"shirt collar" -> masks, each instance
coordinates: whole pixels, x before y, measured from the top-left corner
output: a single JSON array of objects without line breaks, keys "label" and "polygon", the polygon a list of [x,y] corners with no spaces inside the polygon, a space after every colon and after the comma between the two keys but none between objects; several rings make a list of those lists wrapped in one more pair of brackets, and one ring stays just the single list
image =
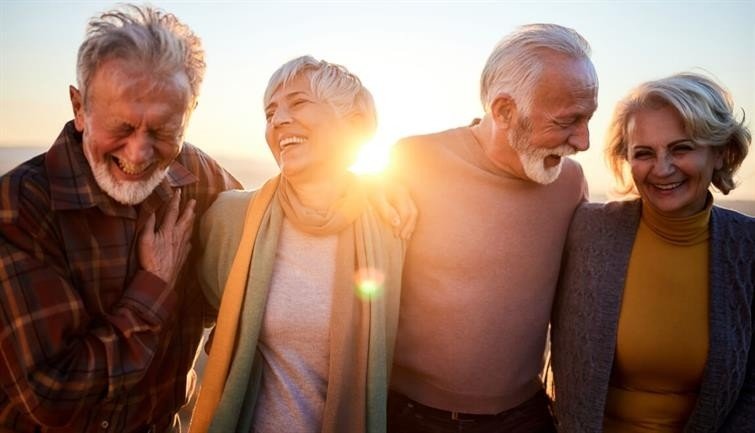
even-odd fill
[{"label": "shirt collar", "polygon": [[[64,127],[57,139],[47,153],[45,162],[50,184],[51,202],[53,210],[71,210],[98,207],[106,214],[121,217],[136,218],[137,214],[135,207],[121,204],[115,201],[99,188],[95,180],[88,162],[83,152],[82,135],[76,129],[73,121],[69,121]],[[156,208],[172,196],[172,189],[185,186],[197,182],[198,178],[175,159],[171,164],[165,178],[142,204],[152,208]]]}]

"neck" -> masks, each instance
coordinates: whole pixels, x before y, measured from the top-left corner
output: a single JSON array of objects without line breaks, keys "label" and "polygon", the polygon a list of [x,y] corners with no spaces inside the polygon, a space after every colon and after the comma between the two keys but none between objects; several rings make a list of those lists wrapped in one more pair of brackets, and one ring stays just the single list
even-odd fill
[{"label": "neck", "polygon": [[519,157],[515,150],[511,147],[508,141],[509,137],[507,131],[502,131],[498,129],[490,115],[486,114],[479,123],[470,127],[472,134],[490,163],[498,170],[502,171],[511,176],[528,180],[530,179],[524,174]]},{"label": "neck", "polygon": [[325,178],[302,181],[296,181],[288,178],[289,183],[295,192],[302,205],[308,208],[316,210],[325,210],[331,207],[331,205],[343,195],[352,174],[345,172],[338,175]]}]

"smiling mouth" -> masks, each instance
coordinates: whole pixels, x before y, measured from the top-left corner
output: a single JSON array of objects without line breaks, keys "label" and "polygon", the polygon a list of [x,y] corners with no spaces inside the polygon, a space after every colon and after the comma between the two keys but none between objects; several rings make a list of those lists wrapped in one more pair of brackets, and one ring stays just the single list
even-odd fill
[{"label": "smiling mouth", "polygon": [[304,143],[305,142],[305,138],[298,136],[294,136],[290,137],[287,137],[279,141],[279,145],[280,149],[283,149],[287,147],[292,145]]},{"label": "smiling mouth", "polygon": [[115,156],[110,155],[112,160],[118,167],[123,173],[129,176],[138,176],[144,173],[153,165],[153,161],[148,161],[141,164],[133,164],[126,161]]},{"label": "smiling mouth", "polygon": [[664,184],[652,184],[653,187],[662,191],[669,191],[673,190],[677,188],[683,184],[683,180],[679,182]]},{"label": "smiling mouth", "polygon": [[547,156],[544,160],[544,165],[548,168],[556,166],[560,164],[562,157],[559,155],[552,154]]}]

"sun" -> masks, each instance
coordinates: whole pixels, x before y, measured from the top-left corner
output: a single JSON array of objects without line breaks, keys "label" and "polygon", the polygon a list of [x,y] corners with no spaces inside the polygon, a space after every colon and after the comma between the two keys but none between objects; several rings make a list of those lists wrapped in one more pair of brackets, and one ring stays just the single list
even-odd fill
[{"label": "sun", "polygon": [[358,156],[356,161],[350,168],[351,171],[358,174],[376,174],[383,173],[388,167],[390,159],[390,142],[377,137],[364,145]]}]

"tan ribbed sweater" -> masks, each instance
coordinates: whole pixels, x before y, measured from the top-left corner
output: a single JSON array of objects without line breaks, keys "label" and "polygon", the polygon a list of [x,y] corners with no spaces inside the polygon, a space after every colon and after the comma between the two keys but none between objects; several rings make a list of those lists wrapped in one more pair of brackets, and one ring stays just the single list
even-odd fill
[{"label": "tan ribbed sweater", "polygon": [[496,413],[515,406],[532,396],[538,388],[547,328],[565,237],[573,211],[586,196],[586,185],[581,168],[576,162],[566,159],[560,178],[547,187],[516,178],[495,168],[486,158],[467,126],[439,133],[402,140],[395,148],[394,163],[400,177],[409,188],[420,212],[418,223],[408,248],[404,271],[402,298],[391,388],[423,404],[446,410],[470,413]]}]

